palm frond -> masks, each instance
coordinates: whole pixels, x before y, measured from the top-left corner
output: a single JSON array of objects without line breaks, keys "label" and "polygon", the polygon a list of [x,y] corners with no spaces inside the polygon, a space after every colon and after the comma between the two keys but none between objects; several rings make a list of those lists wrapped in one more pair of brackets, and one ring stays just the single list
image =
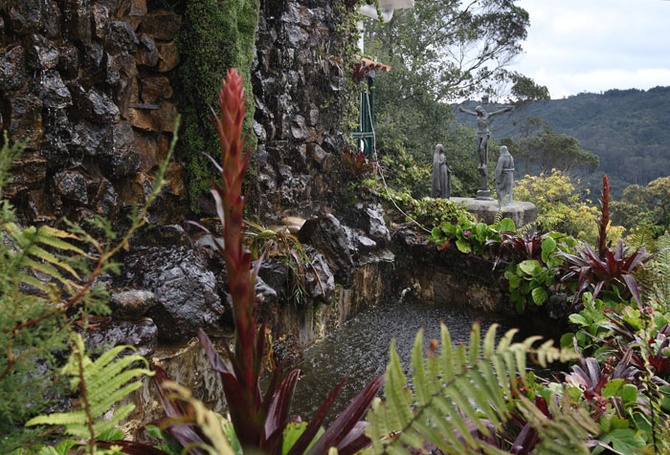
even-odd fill
[{"label": "palm frond", "polygon": [[[554,361],[565,361],[576,358],[576,353],[554,348],[551,341],[536,346],[539,337],[531,337],[521,342],[512,342],[516,331],[509,331],[496,343],[496,325],[492,326],[482,339],[479,324],[474,324],[468,349],[465,345],[453,346],[446,325],[441,328],[442,348],[439,354],[432,350],[424,355],[422,330],[417,335],[412,354],[412,387],[410,389],[394,344],[390,347],[390,361],[386,371],[385,400],[377,399],[367,417],[370,424],[365,433],[372,441],[372,446],[368,453],[380,454],[407,453],[412,450],[420,452],[436,448],[447,454],[492,453],[508,453],[502,450],[505,441],[495,435],[503,433],[505,423],[511,419],[513,413],[524,415],[538,432],[542,444],[571,447],[572,453],[588,453],[585,442],[589,434],[595,433],[594,423],[582,414],[573,420],[555,418],[551,420],[540,412],[532,409],[529,400],[521,400],[520,387],[526,384],[527,357],[531,356],[543,367]],[[570,409],[556,408],[556,415],[573,415]],[[561,441],[554,444],[547,440],[556,436],[561,435]],[[576,421],[580,431],[572,429]],[[558,451],[545,453],[567,453]]]}]

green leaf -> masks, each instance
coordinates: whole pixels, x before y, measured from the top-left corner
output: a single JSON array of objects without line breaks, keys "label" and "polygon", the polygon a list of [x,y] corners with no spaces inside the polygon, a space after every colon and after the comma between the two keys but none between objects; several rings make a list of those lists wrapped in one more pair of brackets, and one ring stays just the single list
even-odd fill
[{"label": "green leaf", "polygon": [[617,396],[622,387],[626,381],[623,379],[612,379],[605,384],[602,389],[602,395],[605,397],[610,397]]},{"label": "green leaf", "polygon": [[542,254],[542,261],[547,264],[549,257],[549,255],[556,251],[557,246],[556,242],[552,237],[546,236],[543,240],[541,244]]},{"label": "green leaf", "polygon": [[521,270],[526,274],[531,276],[537,273],[541,268],[540,263],[536,260],[527,260],[523,261],[518,265]]},{"label": "green leaf", "polygon": [[546,289],[543,287],[536,287],[531,291],[531,295],[534,303],[539,306],[545,303],[548,298],[548,294]]},{"label": "green leaf", "polygon": [[513,220],[509,218],[504,218],[500,220],[499,226],[499,230],[502,232],[513,232],[517,229]]},{"label": "green leaf", "polygon": [[583,326],[588,326],[589,324],[586,320],[582,314],[576,313],[572,313],[568,318],[571,323]]},{"label": "green leaf", "polygon": [[470,243],[466,241],[461,239],[457,239],[455,243],[456,243],[457,249],[462,253],[468,254],[472,251]]},{"label": "green leaf", "polygon": [[285,428],[283,432],[283,439],[282,454],[287,454],[291,448],[303,433],[307,427],[308,423],[306,422],[290,422]]},{"label": "green leaf", "polygon": [[509,285],[510,289],[517,289],[519,286],[521,282],[521,278],[517,275],[510,274],[507,278],[508,278]]},{"label": "green leaf", "polygon": [[631,429],[616,429],[600,437],[600,441],[611,446],[616,450],[627,455],[632,455],[639,454],[638,449],[644,448],[646,445],[644,439],[633,430]]},{"label": "green leaf", "polygon": [[624,403],[636,403],[637,401],[638,390],[636,386],[632,384],[624,384],[621,391],[620,395]]}]

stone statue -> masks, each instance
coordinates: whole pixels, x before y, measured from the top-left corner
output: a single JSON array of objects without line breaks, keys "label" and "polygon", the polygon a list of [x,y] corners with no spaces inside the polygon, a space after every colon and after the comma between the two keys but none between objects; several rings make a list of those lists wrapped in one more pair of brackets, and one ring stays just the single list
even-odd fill
[{"label": "stone statue", "polygon": [[450,181],[451,171],[448,165],[443,144],[436,144],[433,160],[432,176],[431,197],[449,199],[451,195],[451,188]]},{"label": "stone statue", "polygon": [[495,172],[496,189],[500,208],[501,207],[511,205],[513,202],[513,183],[514,161],[506,146],[501,146],[500,153]]},{"label": "stone statue", "polygon": [[478,168],[479,172],[482,177],[482,188],[478,193],[478,198],[481,194],[490,196],[488,189],[488,140],[491,134],[489,128],[491,122],[494,117],[502,113],[512,110],[514,107],[508,107],[489,113],[479,104],[474,111],[472,111],[459,107],[459,111],[475,116],[477,120],[477,154],[479,162]]}]

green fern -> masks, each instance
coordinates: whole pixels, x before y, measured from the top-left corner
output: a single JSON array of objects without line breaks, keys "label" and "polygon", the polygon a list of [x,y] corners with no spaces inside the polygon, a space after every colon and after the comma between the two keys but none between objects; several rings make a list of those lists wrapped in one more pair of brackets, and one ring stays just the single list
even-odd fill
[{"label": "green fern", "polygon": [[132,412],[135,407],[132,403],[125,404],[114,410],[111,417],[101,418],[118,403],[143,385],[141,381],[130,381],[134,378],[154,374],[147,368],[140,368],[135,366],[137,362],[147,364],[146,359],[138,355],[119,356],[125,349],[135,349],[131,346],[118,346],[107,351],[94,361],[87,355],[82,337],[78,334],[73,334],[71,338],[73,345],[73,350],[66,365],[62,368],[62,373],[70,378],[70,386],[73,391],[79,391],[81,408],[68,412],[37,416],[27,421],[26,426],[43,425],[63,425],[67,434],[87,440],[90,453],[94,453],[94,442],[99,435],[116,427],[118,423]]},{"label": "green fern", "polygon": [[[550,421],[519,393],[519,387],[526,382],[527,357],[531,354],[542,367],[554,361],[564,362],[577,356],[573,353],[552,347],[550,341],[533,348],[540,337],[531,337],[520,343],[512,343],[515,330],[508,331],[496,345],[496,326],[491,326],[482,341],[479,325],[474,324],[468,349],[463,345],[454,348],[447,328],[442,324],[441,335],[442,349],[440,353],[430,351],[424,359],[423,333],[419,330],[413,349],[411,361],[413,385],[410,389],[394,344],[391,347],[389,364],[387,368],[385,390],[385,402],[377,399],[367,417],[370,424],[365,433],[372,441],[372,448],[365,453],[384,454],[405,454],[411,449],[421,452],[425,450],[425,444],[430,443],[446,454],[506,453],[495,445],[475,436],[474,429],[483,435],[491,436],[491,425],[499,434],[513,412],[524,415],[539,433],[546,450],[540,453],[559,453],[563,454],[588,453],[584,442],[589,432],[597,432],[595,424],[582,412],[555,409],[559,418]],[[560,437],[560,441],[552,443],[554,437]],[[569,416],[563,420],[563,413]]]}]

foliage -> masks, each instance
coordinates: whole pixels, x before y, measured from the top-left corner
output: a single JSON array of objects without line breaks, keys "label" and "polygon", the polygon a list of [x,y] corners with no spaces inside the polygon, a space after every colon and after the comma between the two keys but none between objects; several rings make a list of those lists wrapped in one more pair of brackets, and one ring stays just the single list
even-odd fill
[{"label": "foliage", "polygon": [[500,241],[502,233],[516,230],[514,223],[511,219],[505,218],[491,225],[474,220],[471,216],[459,216],[457,223],[444,222],[432,229],[431,234],[428,240],[437,245],[439,249],[447,249],[453,240],[457,248],[461,253],[470,254],[470,253],[480,255],[488,259],[492,258],[496,254],[492,250],[493,240],[497,242]]},{"label": "foliage", "polygon": [[[20,445],[26,446],[39,442],[33,431],[21,427],[31,417],[43,412],[55,403],[63,385],[56,372],[66,349],[66,341],[72,329],[72,321],[77,321],[86,330],[88,314],[104,314],[108,312],[106,302],[107,296],[99,277],[119,270],[111,258],[120,250],[128,247],[131,237],[146,223],[149,206],[157,197],[165,183],[164,176],[177,137],[176,133],[166,159],[158,169],[153,190],[147,199],[147,204],[132,213],[130,225],[122,238],[117,239],[108,220],[98,217],[90,220],[91,226],[102,238],[95,237],[80,227],[70,223],[67,231],[45,225],[24,227],[17,225],[13,207],[5,200],[0,201],[0,404],[0,433],[4,435],[0,442],[0,452],[4,453]],[[0,154],[0,183],[5,184],[11,179],[7,168],[23,149],[21,145],[11,145],[6,139]]]},{"label": "foliage", "polygon": [[342,152],[342,159],[343,169],[347,176],[356,180],[360,180],[365,176],[371,174],[374,168],[375,163],[369,160],[366,154],[362,151],[351,146],[346,146]]},{"label": "foliage", "polygon": [[541,174],[537,176],[527,175],[515,183],[514,193],[515,199],[530,202],[536,205],[539,211],[537,221],[538,230],[545,232],[555,231],[565,233],[581,240],[593,242],[597,234],[596,230],[598,211],[589,200],[582,197],[578,192],[579,183],[558,169],[553,169],[550,174]]},{"label": "foliage", "polygon": [[[245,202],[242,192],[242,184],[249,160],[249,153],[242,138],[242,125],[245,115],[245,99],[241,76],[233,69],[228,72],[219,95],[220,118],[216,115],[213,122],[220,139],[220,164],[210,157],[222,179],[212,183],[212,192],[223,231],[223,243],[217,243],[216,247],[225,261],[229,289],[233,303],[233,316],[235,329],[233,350],[224,345],[225,359],[220,356],[205,331],[199,330],[198,336],[212,368],[219,374],[228,406],[228,411],[236,437],[243,451],[270,453],[282,453],[284,445],[284,432],[290,422],[290,403],[300,372],[295,369],[282,378],[281,367],[275,369],[264,397],[260,388],[262,364],[265,352],[265,325],[258,330],[258,311],[255,304],[255,282],[258,265],[252,270],[252,253],[245,246],[243,211]],[[359,422],[382,384],[382,377],[372,380],[323,433],[318,433],[344,382],[334,389],[311,421],[294,440],[288,454],[309,453],[319,454],[334,446],[342,453],[352,453],[368,444]],[[211,446],[214,442],[207,434],[207,429],[197,425],[193,427],[190,419],[185,419],[190,410],[173,397],[167,395],[164,385],[166,376],[157,367],[156,381],[168,419],[163,428],[188,450],[194,444]]]},{"label": "foliage", "polygon": [[[410,450],[422,451],[438,450],[445,454],[484,453],[504,453],[511,448],[516,453],[529,453],[533,448],[546,449],[552,447],[554,453],[589,453],[587,443],[589,438],[598,433],[598,428],[582,409],[556,405],[548,399],[553,414],[552,419],[540,411],[523,393],[531,385],[526,372],[526,358],[531,354],[543,367],[556,360],[565,361],[576,356],[569,351],[553,348],[550,341],[534,348],[537,337],[531,337],[520,343],[512,343],[515,330],[507,332],[496,345],[496,326],[492,326],[482,340],[479,327],[476,323],[472,330],[468,349],[463,345],[453,347],[446,325],[441,326],[441,352],[436,352],[436,344],[424,355],[422,331],[418,332],[412,352],[412,388],[407,387],[408,382],[393,343],[391,347],[385,390],[385,402],[377,399],[368,415],[370,425],[366,431],[373,443],[372,448],[364,453],[406,453]],[[508,423],[519,415],[524,416],[530,428],[534,429],[540,441],[526,438],[527,429],[508,440],[502,436]]]},{"label": "foliage", "polygon": [[598,232],[596,240],[597,252],[592,249],[588,243],[583,243],[582,247],[574,247],[575,254],[564,252],[559,253],[565,263],[563,267],[565,271],[561,279],[563,283],[577,277],[577,286],[574,294],[573,303],[577,303],[582,293],[591,288],[595,298],[602,289],[613,294],[609,298],[626,300],[634,298],[639,307],[642,303],[640,293],[634,272],[646,262],[654,258],[654,254],[647,254],[645,247],[638,247],[633,253],[625,246],[623,240],[619,239],[613,252],[607,243],[607,235],[610,224],[609,207],[609,181],[606,174],[603,178],[603,186],[601,204],[601,215],[598,222]]},{"label": "foliage", "polygon": [[512,259],[504,274],[510,300],[515,306],[519,313],[523,313],[529,304],[540,306],[559,297],[558,282],[558,266],[561,262],[556,253],[559,251],[557,240],[566,241],[565,237],[559,234],[543,234],[535,233],[531,236],[525,232],[520,235],[512,233],[503,233],[498,255],[508,257]]},{"label": "foliage", "polygon": [[510,77],[513,83],[510,93],[512,98],[510,102],[516,101],[517,104],[525,104],[531,101],[550,100],[550,95],[546,86],[539,86],[530,78],[519,73],[513,72]]},{"label": "foliage", "polygon": [[148,363],[140,355],[126,355],[119,357],[121,353],[127,349],[135,349],[130,346],[117,346],[107,351],[93,361],[86,352],[81,334],[72,334],[72,350],[68,361],[60,373],[70,378],[70,389],[74,392],[78,392],[80,409],[62,413],[54,413],[35,417],[26,422],[26,426],[43,425],[65,425],[65,433],[86,440],[87,453],[92,454],[98,453],[96,449],[96,440],[104,433],[114,429],[120,421],[127,417],[136,408],[132,402],[113,409],[115,405],[131,393],[143,386],[141,381],[132,379],[153,373],[148,369],[133,366],[138,362]]},{"label": "foliage", "polygon": [[530,134],[531,129],[516,141],[509,140],[505,143],[516,160],[520,172],[532,174],[549,174],[554,169],[560,169],[564,174],[573,175],[578,172],[591,172],[598,168],[599,164],[598,156],[581,148],[579,140],[575,137],[559,133],[544,123],[541,129]]},{"label": "foliage", "polygon": [[593,418],[598,421],[603,431],[595,453],[601,453],[603,447],[611,447],[623,453],[639,453],[635,450],[651,450],[655,453],[664,453],[669,449],[670,433],[668,423],[670,390],[667,386],[667,379],[670,375],[670,356],[667,348],[670,317],[666,308],[653,303],[641,310],[620,302],[594,300],[589,292],[582,295],[584,306],[579,312],[572,315],[569,319],[579,327],[574,334],[565,334],[560,343],[565,346],[574,346],[583,356],[566,379],[571,400],[577,404],[586,404]]},{"label": "foliage", "polygon": [[670,177],[660,177],[650,182],[647,186],[635,185],[628,186],[623,192],[621,199],[612,203],[612,219],[630,231],[637,231],[644,230],[649,231],[654,238],[658,237],[670,229]]},{"label": "foliage", "polygon": [[[251,94],[251,66],[255,55],[254,46],[260,6],[260,0],[238,0],[222,2],[218,0],[192,0],[185,3],[184,24],[178,38],[182,61],[178,70],[183,106],[184,126],[183,139],[179,146],[183,152],[190,178],[189,189],[192,210],[199,211],[199,200],[209,189],[209,180],[214,176],[203,153],[213,155],[218,147],[216,135],[209,123],[209,106],[215,105],[216,101],[215,95],[227,70],[234,67],[239,68],[245,76],[246,90]],[[252,128],[254,108],[253,99],[247,101],[248,116],[245,120],[245,130],[253,140]]]},{"label": "foliage", "polygon": [[[248,229],[246,233],[251,253],[254,260],[260,259],[273,258],[277,259],[288,266],[290,273],[289,286],[290,298],[297,303],[303,303],[303,297],[306,293],[305,284],[306,267],[312,267],[311,262],[298,238],[285,229],[281,230],[269,229],[255,223],[245,220]],[[314,274],[315,278],[319,280],[318,274]],[[319,282],[321,286],[323,292],[323,285]]]},{"label": "foliage", "polygon": [[641,303],[640,291],[634,275],[638,267],[653,258],[643,247],[631,252],[620,238],[614,251],[608,248],[601,257],[587,244],[575,248],[575,254],[560,253],[565,263],[565,273],[562,278],[564,282],[577,277],[577,284],[573,302],[577,302],[583,292],[590,289],[596,297],[601,290],[609,292],[608,298],[616,300],[620,299],[627,300],[633,297],[637,303]]},{"label": "foliage", "polygon": [[[413,220],[421,226],[426,226],[435,225],[444,222],[455,222],[460,217],[470,217],[467,209],[457,204],[453,201],[447,199],[423,197],[416,199],[412,197],[409,193],[395,190],[385,185],[383,181],[366,180],[361,182],[366,186],[380,198],[382,202],[386,203],[388,209],[387,213],[394,217],[394,221],[399,223]],[[393,209],[397,211],[395,215]]]},{"label": "foliage", "polygon": [[[379,153],[380,157],[380,163],[386,184],[387,184],[397,191],[407,193],[414,198],[419,199],[430,194],[430,185],[432,169],[432,163],[418,162],[415,156],[410,153],[400,144],[396,144],[396,148],[388,148],[387,146],[381,145]],[[384,144],[383,140],[380,144]]]}]

